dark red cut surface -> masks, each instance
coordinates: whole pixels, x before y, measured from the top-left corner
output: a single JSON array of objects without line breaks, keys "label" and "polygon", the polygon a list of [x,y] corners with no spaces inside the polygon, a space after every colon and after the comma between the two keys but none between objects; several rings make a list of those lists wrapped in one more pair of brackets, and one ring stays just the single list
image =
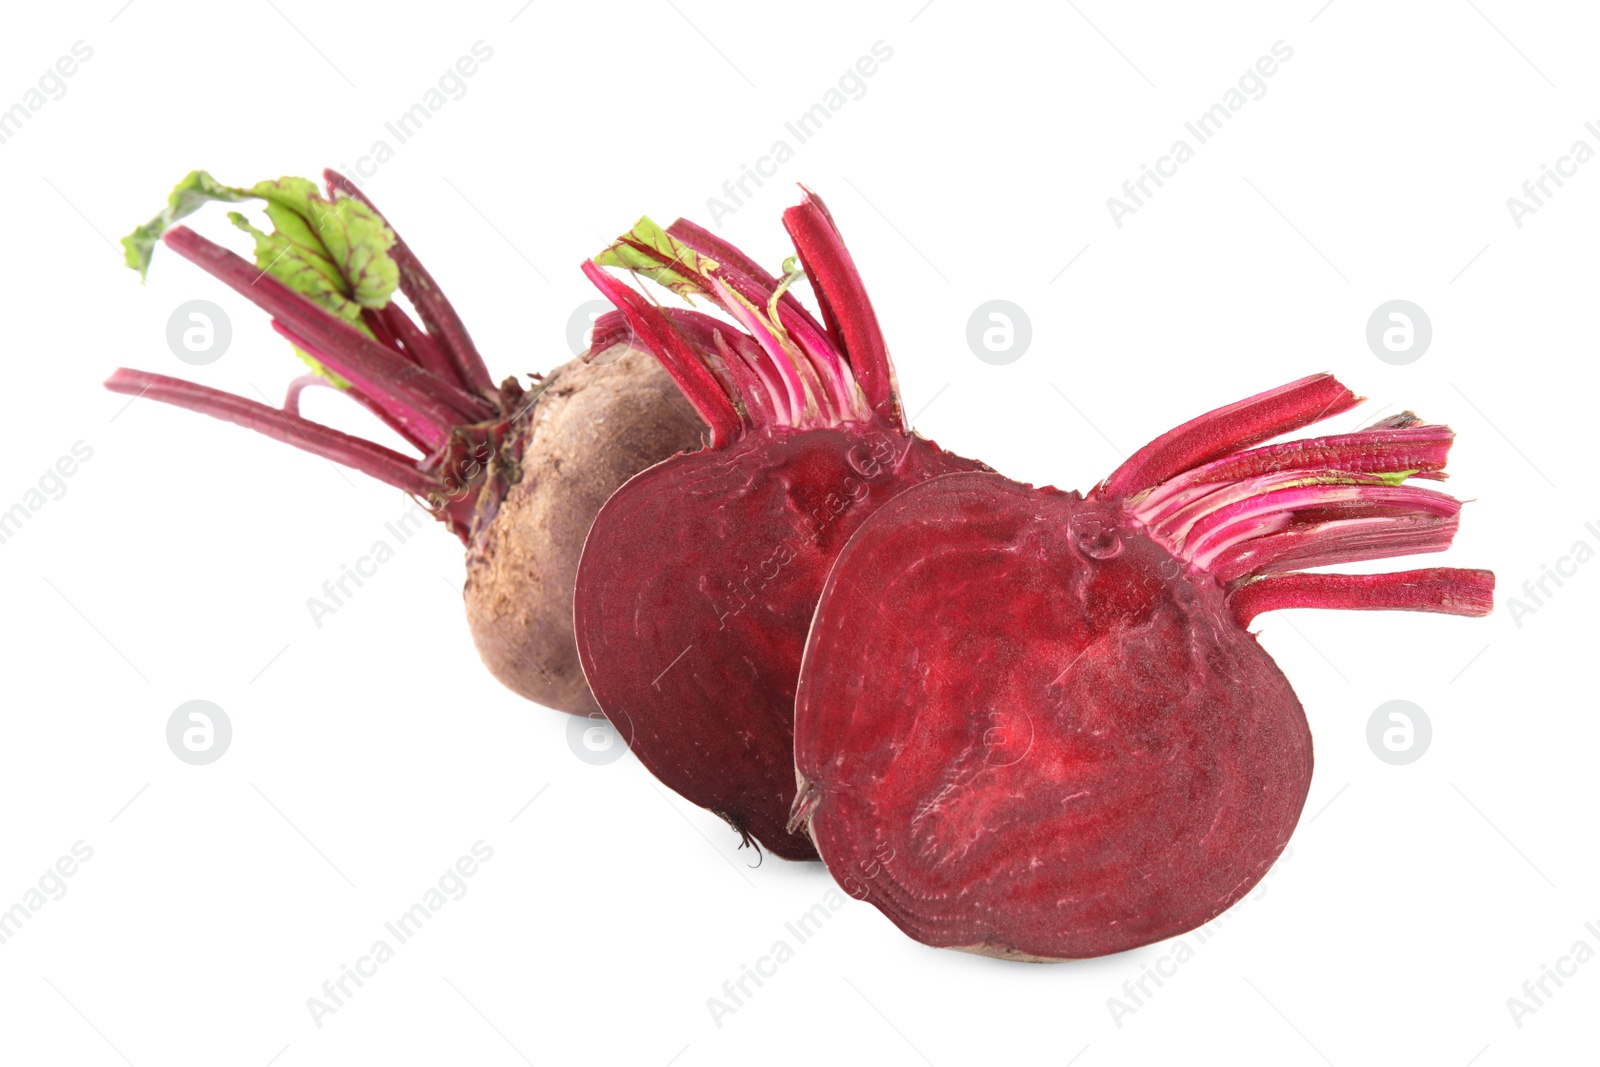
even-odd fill
[{"label": "dark red cut surface", "polygon": [[601,509],[589,534],[577,577],[574,616],[580,660],[598,703],[648,769],[682,796],[712,811],[780,857],[815,859],[810,838],[784,829],[796,791],[792,746],[794,696],[805,639],[827,571],[845,542],[875,509],[905,489],[938,474],[982,468],[935,445],[875,420],[864,424],[797,430],[779,427],[752,430],[726,448],[676,456],[631,478]]},{"label": "dark red cut surface", "polygon": [[795,759],[804,784],[797,809],[834,877],[922,943],[1013,957],[1084,958],[1128,949],[1195,928],[1236,902],[1264,875],[1286,845],[1304,804],[1312,772],[1312,743],[1304,713],[1282,672],[1231,615],[1219,586],[1148,537],[1117,501],[1086,503],[1078,494],[1027,487],[991,473],[957,473],[912,488],[879,510],[844,550],[827,581],[806,650],[796,706]]}]

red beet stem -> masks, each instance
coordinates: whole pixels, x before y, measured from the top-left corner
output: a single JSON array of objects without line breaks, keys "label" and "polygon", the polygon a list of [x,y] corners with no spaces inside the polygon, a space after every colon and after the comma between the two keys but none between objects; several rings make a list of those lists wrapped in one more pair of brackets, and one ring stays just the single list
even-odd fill
[{"label": "red beet stem", "polygon": [[[748,334],[724,321],[696,311],[663,306],[662,311],[679,334],[700,356],[704,364],[731,390],[731,394],[745,405],[745,415],[754,425],[787,424],[791,422],[786,392],[777,370],[763,349]],[[587,359],[617,344],[636,340],[623,312],[614,310],[596,317]]]},{"label": "red beet stem", "polygon": [[[360,313],[362,321],[377,342],[383,347],[398,354],[408,362],[414,364],[418,362],[414,354],[407,351],[402,346],[389,321],[384,318],[378,309],[363,306]],[[387,306],[393,307],[392,300]]]},{"label": "red beet stem", "polygon": [[[448,431],[441,437],[432,431],[428,420],[391,399],[384,404],[372,399],[370,394],[373,384],[362,377],[359,371],[350,371],[350,388],[340,391],[374,414],[377,418],[425,455],[435,452],[448,438]],[[326,362],[326,355],[276,319],[269,324],[278,334],[320,362]],[[291,408],[286,397],[285,409],[297,414],[299,389],[291,394],[297,406]],[[337,361],[330,361],[328,366],[345,377],[345,373],[338,370]]]},{"label": "red beet stem", "polygon": [[819,379],[830,421],[866,421],[870,411],[848,360],[830,337],[809,321],[791,312],[780,303],[779,308],[780,321],[809,364],[809,368]]},{"label": "red beet stem", "polygon": [[176,227],[163,235],[163,242],[281,321],[327,357],[328,365],[343,377],[350,378],[347,367],[370,383],[369,397],[382,405],[395,401],[432,421],[435,434],[446,434],[453,425],[482,421],[494,416],[495,410],[487,401],[440,380],[331,315],[238,256],[185,227]]},{"label": "red beet stem", "polygon": [[1300,573],[1257,579],[1239,588],[1230,598],[1230,609],[1240,626],[1246,626],[1261,613],[1288,608],[1421,611],[1464,616],[1486,616],[1493,607],[1494,574],[1484,569],[1430,568],[1409,571],[1367,575],[1315,574]]},{"label": "red beet stem", "polygon": [[1136,515],[1148,525],[1158,525],[1221,484],[1278,472],[1324,470],[1434,478],[1441,478],[1454,435],[1448,426],[1415,423],[1397,427],[1377,427],[1355,433],[1283,442],[1227,456],[1178,475],[1150,490],[1134,507]]},{"label": "red beet stem", "polygon": [[710,429],[710,448],[724,448],[742,435],[743,420],[726,391],[660,309],[591,261],[585,260],[581,267],[584,273],[625,316],[633,332],[659,359],[663,367]]},{"label": "red beet stem", "polygon": [[782,386],[770,359],[753,338],[727,323],[704,314],[684,309],[662,308],[674,328],[701,356],[703,363],[719,376],[727,375],[726,387],[744,403],[746,419],[754,426],[788,422],[787,404],[782,398]]},{"label": "red beet stem", "polygon": [[[402,237],[396,231],[396,241],[389,253],[398,266],[400,288],[417,311],[432,338],[444,354],[452,371],[452,385],[473,391],[484,398],[493,398],[495,390],[489,371],[458,314]],[[332,169],[325,169],[323,175],[331,194],[338,190],[360,201],[384,218],[385,222],[390,221],[352,181]]]},{"label": "red beet stem", "polygon": [[282,410],[289,415],[299,417],[300,413],[299,407],[301,394],[309,387],[332,387],[332,384],[326,377],[312,373],[308,373],[292,380],[287,388]]},{"label": "red beet stem", "polygon": [[821,199],[806,189],[803,202],[784,211],[783,219],[811,283],[832,339],[846,354],[868,406],[900,426],[903,421],[894,372],[887,346],[864,284],[838,230]]},{"label": "red beet stem", "polygon": [[[1443,570],[1367,576],[1286,574],[1303,569],[1446,550],[1458,530],[1461,502],[1444,492],[1401,483],[1414,476],[1441,480],[1454,433],[1446,426],[1425,424],[1409,411],[1383,419],[1362,431],[1248,448],[1264,439],[1348,409],[1359,400],[1328,374],[1305,378],[1194,419],[1141,449],[1092,494],[1121,500],[1124,508],[1158,543],[1221,585],[1241,622],[1276,606],[1412,609],[1472,614],[1488,612],[1492,579],[1487,573]],[[1463,574],[1475,575],[1476,584],[1463,585]]]},{"label": "red beet stem", "polygon": [[1459,516],[1410,515],[1365,517],[1321,522],[1292,522],[1281,531],[1245,541],[1217,554],[1205,569],[1219,582],[1227,585],[1253,576],[1305,568],[1445,551],[1450,545],[1459,527]]},{"label": "red beet stem", "polygon": [[[742,414],[750,425],[792,424],[787,391],[772,360],[754,339],[736,327],[707,315],[686,309],[660,307],[671,325],[728,393],[737,409],[743,404]],[[637,340],[624,312],[614,310],[597,317],[592,332],[588,358],[620,343]]]},{"label": "red beet stem", "polygon": [[724,365],[730,368],[743,367],[748,373],[748,382],[741,386],[740,392],[747,415],[752,415],[755,424],[787,424],[791,421],[776,370],[755,340],[741,331],[717,329],[712,335],[713,345]]},{"label": "red beet stem", "polygon": [[300,416],[300,399],[305,390],[312,387],[325,387],[356,401],[421,452],[429,452],[429,446],[410,431],[408,427],[393,417],[354,388],[338,390],[326,376],[308,372],[292,380],[288,385],[282,407],[283,411],[293,416]]},{"label": "red beet stem", "polygon": [[[717,262],[724,271],[731,269],[746,277],[749,281],[760,287],[759,292],[769,294],[778,287],[779,280],[737,248],[689,220],[680,218],[666,228],[668,234],[697,253]],[[780,298],[778,306],[788,309],[806,321],[819,333],[824,332],[824,328],[795,296],[786,291]],[[759,298],[764,302],[767,296],[763,295]]]},{"label": "red beet stem", "polygon": [[319,346],[282,321],[275,319],[271,321],[272,330],[351,383],[353,393],[365,404],[378,411],[384,420],[427,453],[442,447],[456,422],[451,420],[452,412],[440,406],[416,402],[389,389],[381,378],[373,375],[370,368],[348,360]]},{"label": "red beet stem", "polygon": [[455,382],[455,372],[431,338],[393,301],[376,313],[413,361],[442,381]]},{"label": "red beet stem", "polygon": [[355,469],[409,493],[421,496],[440,488],[438,482],[420,473],[412,460],[392,450],[264,404],[187,381],[121,367],[106,380],[105,387],[114,392],[152,399],[195,411],[233,423]]},{"label": "red beet stem", "polygon": [[1100,486],[1096,494],[1108,498],[1124,498],[1152,488],[1181,473],[1283,433],[1292,431],[1355,407],[1361,400],[1329,374],[1316,374],[1217,409],[1196,418],[1156,438],[1124,462]]},{"label": "red beet stem", "polygon": [[[779,322],[811,366],[825,394],[819,397],[826,423],[864,418],[855,375],[837,334],[828,332],[788,289],[783,288],[776,303]],[[718,264],[717,277],[745,299],[764,307],[782,283],[738,249],[693,223],[680,218],[666,229],[672,238]]]},{"label": "red beet stem", "polygon": [[590,334],[590,344],[584,355],[585,360],[591,360],[597,355],[616,345],[630,342],[634,338],[626,317],[621,311],[613,310],[596,316]]},{"label": "red beet stem", "polygon": [[[1303,484],[1257,492],[1212,511],[1194,523],[1182,540],[1183,551],[1196,565],[1207,568],[1215,557],[1246,540],[1281,530],[1298,517],[1302,522],[1308,514],[1331,520],[1373,516],[1429,516],[1448,519],[1458,514],[1461,504],[1450,495],[1418,487],[1349,483],[1345,484]],[[1240,491],[1249,492],[1253,484],[1246,482]]]},{"label": "red beet stem", "polygon": [[723,278],[719,269],[708,280],[710,294],[748,331],[764,354],[758,360],[772,367],[782,382],[786,399],[780,410],[788,411],[788,426],[803,427],[837,423],[837,406],[831,402],[831,395],[824,392],[814,363],[791,343],[793,339],[780,336],[751,304],[743,301]]},{"label": "red beet stem", "polygon": [[[714,238],[700,239],[698,229],[680,225],[680,230],[713,251],[729,256],[729,263],[705,254],[644,218],[596,259],[596,263],[639,271],[683,295],[702,294],[735,319],[756,343],[735,348],[755,358],[749,362],[765,382],[783,386],[771,405],[780,424],[800,428],[866,421],[871,413],[842,349],[789,294],[786,286],[799,272],[781,282],[752,264],[743,254]],[[747,275],[741,266],[754,268]]]}]

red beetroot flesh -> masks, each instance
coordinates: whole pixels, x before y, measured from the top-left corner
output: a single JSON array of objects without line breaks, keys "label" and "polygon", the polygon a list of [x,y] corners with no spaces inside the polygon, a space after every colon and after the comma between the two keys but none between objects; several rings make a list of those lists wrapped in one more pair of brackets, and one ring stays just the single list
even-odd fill
[{"label": "red beetroot flesh", "polygon": [[1451,568],[1368,575],[1294,572],[1295,568],[1445,549],[1456,531],[1461,504],[1440,491],[1403,484],[1410,476],[1439,480],[1453,434],[1404,412],[1349,435],[1250,447],[1353,406],[1359,400],[1329,375],[1314,375],[1196,418],[1144,447],[1088,496],[1018,485],[990,472],[949,474],[908,490],[870,517],[840,554],[819,601],[796,690],[795,751],[800,787],[790,826],[808,828],[824,862],[847,892],[872,902],[915,940],[1025,960],[1083,958],[1132,948],[1201,926],[1247,893],[1278,858],[1294,829],[1309,790],[1313,753],[1306,716],[1286,679],[1244,626],[1261,611],[1303,607],[1488,614],[1494,576]]},{"label": "red beetroot flesh", "polygon": [[872,424],[797,431],[778,429],[748,435],[726,450],[704,451],[663,462],[628,481],[598,513],[585,546],[574,602],[579,654],[596,699],[648,769],[682,796],[716,814],[778,856],[795,860],[817,857],[809,838],[784,829],[796,791],[791,721],[804,641],[824,579],[839,550],[870,512],[908,487],[939,474],[978,466],[898,429]]},{"label": "red beetroot flesh", "polygon": [[[798,253],[776,276],[698,226],[680,220],[664,229],[645,217],[583,269],[619,310],[595,324],[598,339],[630,335],[651,349],[710,430],[704,450],[672,457],[631,479],[600,509],[585,544],[574,592],[574,627],[582,668],[599,705],[649,770],[679,794],[723,817],[743,836],[785,859],[816,859],[811,839],[785,828],[796,790],[792,730],[795,689],[808,628],[829,567],[850,536],[874,510],[909,486],[955,471],[987,469],[907,432],[886,345],[856,267],[823,203],[810,192],[783,216]],[[738,327],[702,313],[663,309],[600,269],[616,266],[712,304],[738,321]],[[826,328],[787,289],[800,276],[809,276]]]},{"label": "red beetroot flesh", "polygon": [[1161,939],[1201,925],[1246,894],[1283,850],[1304,805],[1312,767],[1311,737],[1303,712],[1286,679],[1252,637],[1235,624],[1215,583],[1193,580],[1179,561],[1130,523],[1114,521],[1087,538],[1073,534],[1075,519],[1107,517],[1074,493],[1031,489],[992,475],[956,473],[899,497],[848,546],[827,585],[798,695],[796,763],[817,812],[809,825],[820,852],[847,892],[871,901],[911,936],[929,945],[1052,958],[1097,956]]}]

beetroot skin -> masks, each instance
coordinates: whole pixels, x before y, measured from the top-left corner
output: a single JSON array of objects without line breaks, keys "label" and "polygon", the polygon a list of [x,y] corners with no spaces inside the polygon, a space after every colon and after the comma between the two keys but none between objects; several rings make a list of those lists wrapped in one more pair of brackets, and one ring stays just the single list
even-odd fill
[{"label": "beetroot skin", "polygon": [[1205,415],[1150,444],[1087,496],[1018,484],[993,473],[956,473],[930,480],[881,507],[852,538],[829,575],[806,646],[794,723],[799,788],[792,828],[809,830],[823,860],[847,892],[871,902],[922,943],[1026,960],[1096,957],[1173,936],[1207,922],[1251,890],[1285,848],[1306,800],[1313,765],[1310,728],[1288,681],[1245,626],[1256,613],[1283,607],[1395,608],[1480,616],[1490,611],[1493,577],[1487,571],[1435,570],[1361,576],[1285,573],[1302,567],[1445,549],[1455,532],[1460,503],[1440,492],[1402,484],[1409,477],[1440,478],[1452,433],[1404,414],[1357,433],[1242,451],[1255,443],[1350,408],[1358,398],[1322,374]]},{"label": "beetroot skin", "polygon": [[[784,217],[823,308],[824,328],[785,290],[801,273],[790,263],[781,282],[700,228],[681,221],[664,230],[645,220],[585,270],[626,317],[633,334],[653,350],[713,431],[707,449],[670,458],[630,480],[600,509],[585,545],[575,589],[575,634],[585,675],[600,706],[648,769],[679,794],[721,816],[743,835],[785,859],[815,859],[810,839],[784,828],[796,790],[792,742],[793,702],[807,630],[828,569],[849,537],[874,510],[908,487],[949,471],[985,469],[906,431],[884,342],[851,260],[821,202],[810,194]],[[707,297],[739,321],[744,330],[697,313],[659,310],[597,266],[624,266],[677,290]]]}]

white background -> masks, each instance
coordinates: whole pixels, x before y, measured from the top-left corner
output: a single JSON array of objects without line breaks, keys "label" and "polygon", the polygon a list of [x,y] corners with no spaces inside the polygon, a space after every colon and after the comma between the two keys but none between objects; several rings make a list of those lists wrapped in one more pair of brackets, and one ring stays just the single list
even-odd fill
[{"label": "white background", "polygon": [[[1594,607],[1600,564],[1586,564],[1535,611],[1512,618],[1507,600],[1581,540],[1600,548],[1592,453],[1598,161],[1516,227],[1505,202],[1600,119],[1592,10],[1503,0],[1203,5],[906,2],[727,6],[707,2],[342,4],[105,2],[9,10],[0,44],[0,107],[10,106],[79,39],[94,55],[0,151],[6,317],[0,511],[17,502],[80,439],[94,455],[0,552],[5,692],[0,764],[0,907],[10,906],[80,839],[94,855],[0,952],[0,1062],[86,1064],[575,1063],[675,1064],[1240,1062],[1289,1064],[1593,1062],[1600,961],[1586,964],[1518,1027],[1506,1002],[1600,923],[1594,828]],[[778,215],[802,180],[826,197],[871,287],[919,431],[1020,479],[1086,489],[1144,440],[1201,411],[1317,370],[1331,370],[1372,401],[1330,429],[1408,407],[1457,428],[1451,489],[1471,501],[1449,562],[1498,572],[1500,605],[1491,619],[1298,612],[1265,616],[1258,630],[1302,697],[1316,740],[1317,771],[1290,857],[1135,1012],[1115,1018],[1108,1000],[1176,950],[1172,942],[1094,961],[1038,968],[925,949],[853,900],[804,946],[784,930],[832,884],[821,866],[753,861],[718,820],[667,795],[633,758],[593,767],[569,748],[566,718],[504,692],[478,664],[460,608],[461,548],[440,530],[415,538],[319,630],[304,604],[407,506],[395,491],[234,427],[99,389],[114,366],[129,365],[274,399],[299,365],[254,308],[170,253],[142,288],[112,247],[193,166],[233,184],[351,164],[477,40],[494,56],[365,186],[453,297],[496,374],[546,369],[566,359],[565,322],[592,293],[576,266],[641,214],[710,220],[706,203],[880,39],[894,57],[719,231],[771,266],[788,253]],[[480,838],[495,854],[450,904],[319,1029],[305,1005]],[[1294,57],[1142,210],[1115,226],[1105,204],[1280,39]],[[1434,323],[1432,348],[1408,367],[1379,362],[1363,339],[1371,310],[1394,297],[1418,302]],[[227,309],[235,340],[219,363],[190,368],[166,348],[166,317],[195,297]],[[1433,721],[1432,748],[1409,767],[1380,763],[1364,739],[1371,711],[1397,697],[1417,702]],[[165,745],[167,716],[195,697],[226,708],[235,738],[219,763],[186,766]],[[970,311],[995,297],[1027,309],[1033,345],[1009,367],[980,363],[963,339]],[[796,955],[719,1028],[706,1002],[782,938]],[[317,395],[312,416],[382,436],[354,407]],[[244,248],[215,207],[195,220],[201,231]]]}]

